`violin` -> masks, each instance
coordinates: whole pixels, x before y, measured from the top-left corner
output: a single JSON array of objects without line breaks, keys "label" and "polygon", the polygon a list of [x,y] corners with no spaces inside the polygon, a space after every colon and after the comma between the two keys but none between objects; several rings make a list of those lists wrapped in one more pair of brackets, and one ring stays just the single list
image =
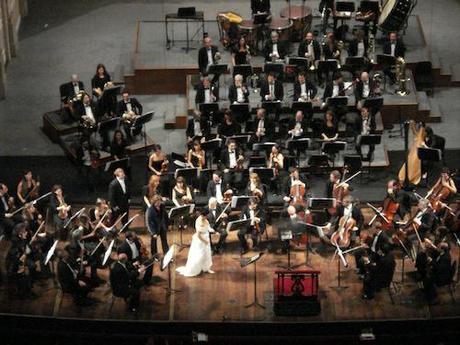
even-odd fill
[{"label": "violin", "polygon": [[399,208],[399,203],[396,202],[391,198],[387,196],[384,200],[383,202],[383,206],[382,213],[385,217],[388,222],[382,222],[382,228],[386,230],[390,230],[393,226],[394,218]]},{"label": "violin", "polygon": [[339,221],[339,225],[337,230],[332,234],[331,239],[331,243],[335,246],[341,248],[346,248],[350,245],[352,232],[356,225],[356,220],[349,216],[342,216]]},{"label": "violin", "polygon": [[223,197],[223,202],[226,203],[230,203],[232,199],[233,195],[233,191],[232,190],[228,190],[224,192]]},{"label": "violin", "polygon": [[[435,212],[440,212],[438,211],[442,210],[445,206],[444,200],[445,202],[449,196],[451,192],[449,188],[443,186],[442,181],[443,177],[441,177],[441,178],[437,184],[432,190],[427,199],[430,201],[431,206]],[[448,179],[446,180],[447,184],[451,179],[451,175],[449,175]]]}]

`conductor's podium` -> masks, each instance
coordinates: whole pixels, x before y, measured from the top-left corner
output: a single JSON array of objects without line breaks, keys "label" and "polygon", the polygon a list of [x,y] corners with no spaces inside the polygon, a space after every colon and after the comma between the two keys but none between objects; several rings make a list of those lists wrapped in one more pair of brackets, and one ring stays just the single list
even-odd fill
[{"label": "conductor's podium", "polygon": [[321,308],[319,297],[319,277],[320,271],[306,270],[291,271],[283,270],[275,271],[275,275],[273,279],[274,293],[274,313],[278,316],[312,316],[320,314]]}]

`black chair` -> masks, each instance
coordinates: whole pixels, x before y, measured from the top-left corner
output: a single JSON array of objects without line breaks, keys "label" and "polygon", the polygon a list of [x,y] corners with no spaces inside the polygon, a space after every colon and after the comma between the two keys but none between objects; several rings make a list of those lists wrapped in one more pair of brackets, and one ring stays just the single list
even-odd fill
[{"label": "black chair", "polygon": [[415,67],[414,72],[414,76],[416,88],[418,91],[425,90],[430,90],[430,95],[434,95],[434,79],[432,69],[432,64],[428,60],[423,62],[418,62]]}]

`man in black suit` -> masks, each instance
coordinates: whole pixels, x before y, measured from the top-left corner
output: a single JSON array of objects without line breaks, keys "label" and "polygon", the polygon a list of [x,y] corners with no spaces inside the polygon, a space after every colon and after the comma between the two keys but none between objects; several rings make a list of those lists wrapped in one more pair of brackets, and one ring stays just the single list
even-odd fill
[{"label": "man in black suit", "polygon": [[320,45],[317,40],[316,41],[312,32],[307,32],[305,36],[305,40],[302,41],[299,45],[298,52],[298,56],[304,58],[308,58],[310,67],[312,65],[321,58],[321,50]]},{"label": "man in black suit", "polygon": [[[437,149],[441,150],[441,159],[444,166],[445,164],[445,149],[446,139],[443,137],[435,134],[432,128],[426,125],[425,129],[426,135],[425,139],[425,143],[428,148]],[[421,164],[422,174],[422,184],[427,184],[427,180],[432,178],[434,173],[438,171],[437,166],[440,163],[430,161],[422,160]]]},{"label": "man in black suit", "polygon": [[127,255],[123,253],[118,253],[118,259],[111,268],[110,273],[110,282],[113,293],[115,296],[124,298],[128,303],[129,311],[135,312],[139,306],[140,302],[140,292],[139,290],[141,285],[138,279],[140,274],[144,273],[142,269],[138,270],[132,266],[128,260]]},{"label": "man in black suit", "polygon": [[160,237],[163,252],[163,256],[168,252],[169,248],[167,237],[168,224],[169,220],[168,215],[163,204],[161,196],[155,194],[150,201],[150,206],[146,211],[146,220],[147,228],[152,237],[150,246],[151,248],[151,255],[156,256],[158,252],[157,245],[157,240],[158,236]]},{"label": "man in black suit", "polygon": [[[288,128],[288,138],[297,139],[301,138],[306,136],[308,128],[308,124],[309,122],[305,117],[302,111],[298,110],[295,114],[294,118],[289,119]],[[292,155],[296,152],[292,149],[290,153]]]},{"label": "man in black suit", "polygon": [[444,286],[450,283],[452,279],[453,271],[452,273],[450,250],[448,242],[442,242],[437,246],[437,250],[429,257],[427,264],[431,266],[431,270],[428,270],[429,274],[425,277],[423,281],[424,291],[427,298],[431,303],[436,297],[436,287]]},{"label": "man in black suit", "polygon": [[218,200],[215,197],[211,196],[208,201],[208,205],[206,210],[208,213],[207,218],[211,227],[219,234],[219,238],[218,243],[214,246],[213,251],[216,254],[221,254],[225,245],[225,241],[228,234],[224,226],[225,222],[228,217],[228,213],[223,213],[223,207],[218,204]]},{"label": "man in black suit", "polygon": [[285,42],[279,40],[279,34],[275,31],[271,32],[270,40],[267,41],[265,45],[264,50],[265,61],[269,62],[284,59],[288,52],[287,46]]},{"label": "man in black suit", "polygon": [[[342,73],[338,72],[333,75],[333,81],[326,84],[323,95],[323,101],[322,108],[325,109],[327,105],[327,99],[334,97],[341,97],[345,96],[345,90]],[[347,110],[347,106],[329,106],[330,110],[334,113],[335,118],[338,122],[346,114]]]},{"label": "man in black suit", "polygon": [[93,102],[88,94],[84,94],[82,100],[75,103],[75,112],[76,120],[81,121],[79,122],[90,124],[95,126],[100,120],[100,109],[97,102]]},{"label": "man in black suit", "polygon": [[62,291],[70,294],[73,296],[75,304],[81,306],[86,306],[94,303],[92,300],[87,298],[88,293],[91,291],[91,286],[88,281],[79,276],[79,267],[78,269],[76,262],[72,261],[68,252],[64,250],[58,253],[59,260],[57,268],[57,272],[58,280],[62,289]]},{"label": "man in black suit", "polygon": [[356,206],[353,202],[354,200],[352,196],[348,195],[343,198],[342,204],[339,205],[336,210],[336,214],[332,217],[331,222],[331,229],[335,229],[338,227],[340,219],[345,216],[353,218],[356,222],[354,234],[358,237],[361,228],[364,222],[364,218],[362,214],[361,209]]},{"label": "man in black suit", "polygon": [[[418,233],[422,241],[428,233],[432,231],[435,224],[435,217],[433,209],[431,208],[429,200],[425,199],[419,199],[417,207],[417,213],[413,223],[419,224],[418,229]],[[410,236],[414,241],[414,242],[418,240],[418,238],[414,236]]]},{"label": "man in black suit", "polygon": [[[142,251],[142,245],[137,235],[134,231],[128,230],[126,233],[125,240],[118,249],[118,252],[121,253],[126,254],[128,260],[134,267],[139,268],[145,267],[142,265],[148,259],[141,255]],[[153,273],[153,264],[146,269],[143,269],[144,273],[143,278],[142,278],[145,285],[147,285],[150,283]]]},{"label": "man in black suit", "polygon": [[272,72],[270,72],[267,77],[267,80],[262,82],[260,92],[262,102],[268,101],[271,102],[278,101],[282,101],[284,97],[284,91],[282,83],[275,78],[275,74]]},{"label": "man in black suit", "polygon": [[243,188],[244,184],[243,177],[243,171],[240,171],[238,161],[244,161],[243,151],[238,149],[235,141],[232,139],[227,142],[227,147],[222,150],[220,158],[219,166],[220,170],[224,173],[223,177],[224,185],[232,186],[238,189]]},{"label": "man in black suit", "polygon": [[210,80],[208,75],[204,74],[202,78],[200,83],[196,87],[196,93],[195,102],[197,106],[203,103],[205,104],[217,102],[219,99],[219,90],[217,86],[212,82]]},{"label": "man in black suit", "polygon": [[129,218],[129,210],[130,192],[131,194],[130,188],[127,182],[126,176],[124,170],[121,168],[117,168],[114,172],[114,178],[109,185],[108,192],[109,199],[110,205],[112,209],[114,217],[116,218],[126,213],[122,219],[122,223],[126,224]]},{"label": "man in black suit", "polygon": [[65,104],[70,100],[71,100],[76,96],[82,91],[85,91],[83,82],[80,81],[78,75],[74,74],[73,74],[70,81],[61,85],[60,87],[60,91],[61,101]]},{"label": "man in black suit", "polygon": [[230,102],[230,104],[237,103],[249,103],[249,91],[247,88],[243,83],[243,76],[239,74],[237,74],[234,78],[234,82],[229,88],[229,93],[228,97]]},{"label": "man in black suit", "polygon": [[317,89],[315,85],[309,80],[308,81],[305,72],[300,72],[294,84],[294,89],[293,100],[294,102],[299,101],[311,101],[315,97],[317,93]]},{"label": "man in black suit", "polygon": [[217,202],[221,205],[223,203],[224,195],[227,192],[231,192],[232,190],[230,186],[222,180],[222,173],[219,171],[214,171],[212,178],[207,184],[206,195],[209,198],[213,197],[216,198]]},{"label": "man in black suit", "polygon": [[376,271],[375,273],[376,283],[375,283],[377,291],[380,289],[389,287],[392,281],[395,270],[396,264],[393,252],[390,244],[386,243],[381,245],[379,251],[380,254],[378,259],[376,262]]},{"label": "man in black suit", "polygon": [[256,118],[252,125],[251,130],[255,133],[251,137],[250,144],[259,143],[271,140],[275,130],[273,122],[269,120],[266,114],[266,110],[263,108],[259,108],[256,114]]},{"label": "man in black suit", "polygon": [[[383,48],[383,54],[390,55],[396,58],[404,58],[405,54],[406,48],[402,40],[399,39],[396,32],[391,32],[389,35],[388,40],[384,43]],[[395,83],[396,79],[395,73],[391,69],[392,66],[388,66],[384,68],[384,72],[390,79],[392,83]]]},{"label": "man in black suit", "polygon": [[[369,111],[366,107],[362,107],[360,111],[360,116],[355,119],[353,132],[354,132],[356,151],[362,158],[361,137],[365,135],[375,134],[376,126],[375,116],[370,115]],[[369,145],[369,149],[367,154],[366,161],[372,161],[372,156],[375,150],[375,145]]]},{"label": "man in black suit", "polygon": [[[354,92],[355,96],[356,104],[357,109],[360,110],[364,105],[364,101],[368,98],[375,96],[375,87],[374,83],[370,78],[368,72],[362,72],[359,80],[356,84]],[[373,110],[372,112],[374,115],[375,113]]]},{"label": "man in black suit", "polygon": [[187,141],[188,145],[192,144],[194,140],[199,140],[203,137],[207,138],[210,133],[210,127],[208,122],[206,118],[202,116],[201,112],[199,110],[195,110],[191,119],[188,120],[186,131]]},{"label": "man in black suit", "polygon": [[124,90],[122,94],[122,100],[121,100],[117,103],[116,112],[116,113],[118,117],[122,117],[125,113],[129,113],[132,112],[136,115],[142,115],[143,108],[142,106],[136,98],[132,97],[130,97],[130,95],[129,91],[125,90]]},{"label": "man in black suit", "polygon": [[251,7],[252,13],[253,15],[259,13],[270,13],[270,0],[251,0]]},{"label": "man in black suit", "polygon": [[199,49],[198,54],[198,64],[199,70],[201,74],[206,74],[208,71],[209,66],[215,63],[215,58],[218,51],[218,47],[212,44],[212,40],[211,37],[207,36],[203,38],[203,47]]},{"label": "man in black suit", "polygon": [[[262,234],[266,231],[266,224],[265,211],[256,199],[251,199],[246,207],[242,210],[241,215],[241,219],[251,219],[251,224],[248,226],[238,231],[238,237],[240,242],[241,248],[241,254],[243,255],[248,252],[249,248],[245,235],[250,233],[252,240],[252,246],[253,250],[259,250],[258,243],[258,231]],[[259,230],[257,230],[258,226]]]},{"label": "man in black suit", "polygon": [[3,231],[0,235],[4,235],[6,238],[10,238],[15,224],[13,220],[13,216],[11,212],[10,213],[10,208],[8,202],[9,197],[8,193],[8,189],[6,185],[0,182],[0,231]]}]

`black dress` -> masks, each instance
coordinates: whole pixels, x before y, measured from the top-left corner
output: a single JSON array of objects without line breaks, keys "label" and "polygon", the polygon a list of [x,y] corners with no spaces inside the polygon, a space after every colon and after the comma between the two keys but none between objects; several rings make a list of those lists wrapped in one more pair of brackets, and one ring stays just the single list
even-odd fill
[{"label": "black dress", "polygon": [[120,144],[114,140],[111,145],[111,155],[113,156],[117,156],[118,158],[122,158],[126,156],[126,148],[127,144],[126,140],[123,139]]},{"label": "black dress", "polygon": [[240,51],[238,47],[235,47],[233,51],[235,62],[236,65],[248,64],[247,60],[248,52],[247,50],[241,51]]},{"label": "black dress", "polygon": [[333,138],[338,132],[338,127],[336,123],[333,124],[333,126],[327,126],[326,122],[325,124],[324,122],[322,129],[322,133],[323,133],[329,138]]},{"label": "black dress", "polygon": [[[108,113],[107,114],[111,113],[115,114],[116,108],[116,95],[112,92],[107,94],[103,94],[99,100],[98,104],[101,110],[102,114]],[[111,81],[111,78],[109,74],[105,74],[103,78],[101,78],[96,73],[91,81],[92,89],[99,88],[103,90],[106,83]],[[93,90],[93,94],[96,95],[94,92]]]}]

